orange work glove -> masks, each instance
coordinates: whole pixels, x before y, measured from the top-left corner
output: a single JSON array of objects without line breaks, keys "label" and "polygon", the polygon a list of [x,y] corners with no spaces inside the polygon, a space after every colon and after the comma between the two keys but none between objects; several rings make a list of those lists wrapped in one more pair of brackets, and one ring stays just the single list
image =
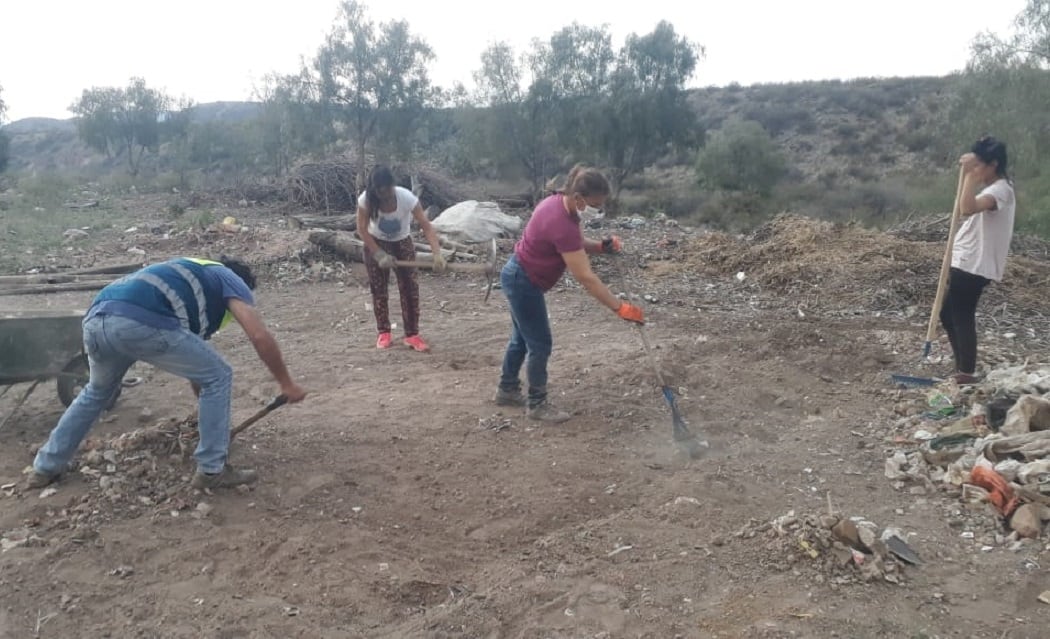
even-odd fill
[{"label": "orange work glove", "polygon": [[608,254],[617,254],[622,252],[623,248],[623,243],[621,238],[615,235],[602,240],[602,252]]},{"label": "orange work glove", "polygon": [[1002,475],[992,469],[979,465],[972,468],[970,482],[989,491],[989,499],[1002,515],[1008,518],[1020,504],[1020,500],[1014,493],[1012,488]]},{"label": "orange work glove", "polygon": [[642,309],[639,307],[623,301],[616,312],[619,317],[627,321],[634,322],[640,324],[644,324],[644,317]]}]

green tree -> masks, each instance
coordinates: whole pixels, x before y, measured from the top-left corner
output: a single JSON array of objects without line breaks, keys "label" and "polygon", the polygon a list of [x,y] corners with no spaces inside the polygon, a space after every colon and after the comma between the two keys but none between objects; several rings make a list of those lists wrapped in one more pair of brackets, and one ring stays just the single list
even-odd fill
[{"label": "green tree", "polygon": [[608,89],[616,59],[616,54],[607,25],[588,27],[575,22],[571,25],[563,28],[550,37],[548,42],[534,41],[531,61],[539,76],[549,80],[555,94],[562,98],[591,97],[601,95]]},{"label": "green tree", "polygon": [[1006,142],[1013,174],[1019,177],[1019,198],[1026,202],[1025,209],[1033,214],[1019,219],[1020,226],[1050,234],[1050,192],[1050,112],[1045,106],[1050,103],[1050,0],[1029,0],[1015,19],[1013,32],[1002,37],[985,32],[975,38],[966,70],[957,79],[946,119],[947,134],[941,136],[950,145],[942,149],[948,160],[953,160],[982,134],[992,134]]},{"label": "green tree", "polygon": [[1003,38],[987,31],[975,37],[966,71],[960,78],[951,105],[948,119],[953,152],[966,147],[982,133],[989,132],[1005,140],[1010,148],[1012,163],[1034,169],[1050,152],[1050,114],[1045,107],[1050,101],[1050,0],[1028,0],[1027,4],[1014,20],[1014,32]]},{"label": "green tree", "polygon": [[481,124],[488,132],[489,151],[502,161],[509,161],[522,169],[535,195],[540,192],[547,176],[551,174],[556,164],[556,115],[557,99],[553,83],[542,75],[536,57],[518,56],[510,45],[503,41],[491,45],[482,52],[482,66],[474,75],[479,103],[489,108],[488,119]]},{"label": "green tree", "polygon": [[1014,33],[1004,39],[991,32],[979,33],[972,46],[972,57],[968,68],[973,71],[988,68],[995,69],[1012,66],[1035,68],[1046,70],[1050,69],[1050,0],[1028,0],[1024,9],[1014,19]]},{"label": "green tree", "polygon": [[161,91],[147,87],[143,78],[132,78],[126,88],[98,88],[86,89],[70,109],[77,117],[77,126],[80,137],[87,145],[110,156],[125,157],[130,175],[138,175],[142,159],[147,151],[156,152],[161,142],[162,121],[174,101]]},{"label": "green tree", "polygon": [[178,100],[170,111],[163,113],[160,117],[160,137],[168,145],[170,158],[179,179],[180,188],[189,188],[189,172],[193,166],[190,155],[190,136],[193,119],[193,113],[195,105],[191,99],[185,97]]},{"label": "green tree", "polygon": [[704,50],[684,36],[679,36],[669,22],[661,21],[650,34],[629,36],[619,54],[616,68],[612,75],[608,97],[595,105],[599,109],[585,116],[594,130],[594,149],[603,158],[611,174],[616,199],[626,178],[638,172],[672,150],[688,148],[697,142],[700,131],[695,113],[686,100],[685,85],[693,75]]},{"label": "green tree", "polygon": [[786,161],[769,135],[759,123],[747,120],[732,119],[711,134],[705,146],[698,154],[696,165],[697,178],[704,187],[768,197],[775,186],[786,173]]},{"label": "green tree", "polygon": [[[336,22],[313,62],[313,68],[319,79],[320,96],[332,117],[350,132],[357,148],[359,168],[364,169],[367,151],[376,134],[381,115],[392,112],[415,109],[427,104],[434,96],[426,65],[434,58],[431,48],[420,38],[411,33],[405,20],[382,23],[377,27],[366,14],[364,5],[354,0],[342,0]],[[359,181],[363,181],[364,171],[358,173]]]},{"label": "green tree", "polygon": [[[10,140],[5,132],[0,129],[0,174],[5,170],[9,162],[9,150]],[[0,127],[2,127],[6,119],[7,107],[2,95],[3,91],[2,85],[0,85]]]},{"label": "green tree", "polygon": [[256,91],[256,96],[261,102],[261,111],[254,124],[257,129],[261,149],[275,177],[279,177],[287,172],[298,158],[311,152],[323,150],[330,136],[316,84],[311,81],[309,75],[305,71],[291,76],[274,74],[267,76],[262,87]]}]

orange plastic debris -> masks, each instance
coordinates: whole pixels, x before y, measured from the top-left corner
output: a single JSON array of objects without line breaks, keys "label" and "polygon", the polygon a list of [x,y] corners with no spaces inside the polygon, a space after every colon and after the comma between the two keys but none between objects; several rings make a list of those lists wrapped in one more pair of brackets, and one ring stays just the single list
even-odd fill
[{"label": "orange plastic debris", "polygon": [[993,469],[980,465],[975,465],[971,472],[970,483],[985,489],[989,492],[989,500],[1004,517],[1009,517],[1020,504],[1020,499],[1015,495],[1013,490],[1005,479]]}]

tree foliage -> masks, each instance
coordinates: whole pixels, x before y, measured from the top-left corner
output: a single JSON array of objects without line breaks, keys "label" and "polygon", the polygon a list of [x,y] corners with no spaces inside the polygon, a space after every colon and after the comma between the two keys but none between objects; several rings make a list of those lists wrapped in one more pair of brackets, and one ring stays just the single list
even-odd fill
[{"label": "tree foliage", "polygon": [[698,154],[696,167],[698,178],[704,187],[768,197],[776,185],[786,173],[786,161],[769,135],[758,122],[746,120],[731,119],[720,128],[712,133],[706,145]]},{"label": "tree foliage", "polygon": [[1030,171],[1036,170],[1040,158],[1050,157],[1050,113],[1045,106],[1050,103],[1050,0],[1029,0],[1014,22],[1014,32],[1004,37],[985,32],[976,37],[971,50],[971,58],[952,102],[948,123],[951,139],[955,146],[965,148],[982,133],[990,133],[1006,141],[1010,149],[1011,163]]},{"label": "tree foliage", "polygon": [[498,42],[485,49],[481,56],[481,68],[474,74],[478,101],[489,109],[488,118],[474,122],[476,127],[482,127],[484,132],[479,138],[486,142],[485,146],[474,150],[480,154],[488,154],[501,164],[510,161],[522,169],[534,192],[538,192],[554,164],[556,156],[556,103],[552,83],[537,72],[537,60],[518,55],[508,43]]},{"label": "tree foliage", "polygon": [[510,159],[521,168],[536,192],[547,178],[575,159],[603,165],[612,178],[616,195],[625,179],[674,149],[696,144],[699,132],[695,114],[685,101],[685,87],[695,71],[703,49],[676,33],[671,23],[660,22],[650,34],[631,34],[619,51],[614,50],[607,26],[590,27],[574,23],[557,31],[547,41],[535,40],[531,51],[520,56],[506,43],[495,43],[482,52],[481,67],[475,74],[478,102],[491,109],[491,119],[475,121],[475,126],[488,128],[490,135],[480,136],[496,148],[478,149],[491,154],[503,150],[504,159]]},{"label": "tree foliage", "polygon": [[147,151],[157,151],[162,139],[163,121],[168,115],[174,100],[161,91],[148,87],[142,78],[132,78],[127,87],[111,87],[86,89],[70,109],[77,117],[77,126],[80,137],[87,145],[110,156],[125,157],[130,175],[138,175],[143,157]]},{"label": "tree foliage", "polygon": [[[6,169],[9,161],[9,154],[10,140],[4,132],[0,129],[0,174]],[[3,98],[3,88],[0,84],[0,126],[2,126],[6,118],[7,106]]]},{"label": "tree foliage", "polygon": [[[377,134],[377,128],[384,114],[395,112],[408,116],[426,107],[434,97],[426,65],[433,59],[433,52],[423,39],[411,33],[407,21],[402,20],[387,22],[377,25],[367,16],[364,5],[356,0],[342,0],[336,22],[320,48],[313,62],[319,89],[319,95],[328,115],[351,135],[356,145],[360,166],[364,165],[367,150]],[[392,126],[389,135],[405,135]]]},{"label": "tree foliage", "polygon": [[267,76],[262,87],[255,93],[261,104],[261,111],[255,122],[259,143],[267,164],[275,177],[279,177],[288,171],[297,158],[324,149],[332,136],[317,87],[304,70],[298,74],[288,75],[271,74]]},{"label": "tree foliage", "polygon": [[991,33],[981,33],[974,41],[966,71],[961,75],[948,112],[945,138],[952,144],[945,154],[951,159],[970,146],[981,134],[992,134],[1006,142],[1013,174],[1021,178],[1019,199],[1026,200],[1026,209],[1039,215],[1022,219],[1022,226],[1045,233],[1050,229],[1050,175],[1050,96],[1050,0],[1029,0],[1015,19],[1013,32],[1002,37]]}]

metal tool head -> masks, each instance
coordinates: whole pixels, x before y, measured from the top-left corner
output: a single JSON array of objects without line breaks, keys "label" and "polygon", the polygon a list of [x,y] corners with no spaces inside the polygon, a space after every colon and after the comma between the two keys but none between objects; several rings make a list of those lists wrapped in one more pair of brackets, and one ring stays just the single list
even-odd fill
[{"label": "metal tool head", "polygon": [[488,301],[498,273],[497,262],[497,246],[496,239],[492,238],[490,242],[490,252],[488,261],[486,264],[487,267],[485,271],[487,278],[486,292],[484,298],[484,304]]},{"label": "metal tool head", "polygon": [[678,407],[675,395],[671,388],[664,386],[662,392],[672,412],[673,440],[691,459],[702,457],[709,447],[708,441],[699,438],[690,431]]}]

